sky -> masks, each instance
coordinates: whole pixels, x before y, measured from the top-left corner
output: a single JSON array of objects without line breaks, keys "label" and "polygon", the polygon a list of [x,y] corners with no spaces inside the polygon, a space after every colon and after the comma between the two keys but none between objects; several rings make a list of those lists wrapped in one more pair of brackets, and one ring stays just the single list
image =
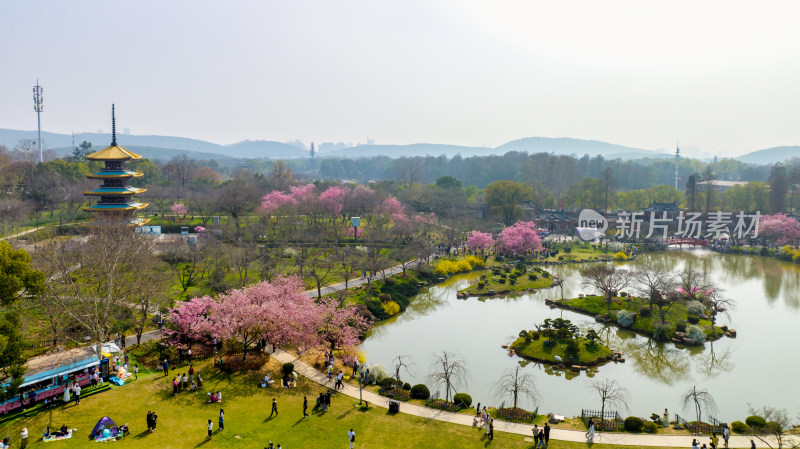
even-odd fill
[{"label": "sky", "polygon": [[800,2],[742,1],[472,1],[468,0],[340,1],[226,1],[138,0],[134,2],[9,0],[0,5],[0,128],[36,129],[31,90],[37,78],[44,87],[43,130],[61,133],[110,131],[110,103],[116,102],[119,129],[128,128],[134,134],[174,135],[227,144],[246,139],[363,142],[372,137],[378,144],[441,143],[494,147],[518,138],[536,136],[593,139],[646,149],[672,149],[676,143],[723,157],[774,146],[800,144],[800,27],[796,26]]}]

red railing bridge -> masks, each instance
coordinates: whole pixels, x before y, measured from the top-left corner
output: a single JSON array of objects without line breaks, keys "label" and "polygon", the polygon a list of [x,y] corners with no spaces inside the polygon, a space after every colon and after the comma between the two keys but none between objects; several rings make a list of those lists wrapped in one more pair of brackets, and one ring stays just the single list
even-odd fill
[{"label": "red railing bridge", "polygon": [[709,241],[703,239],[695,238],[682,238],[674,237],[667,240],[667,244],[670,246],[677,246],[681,247],[685,245],[688,246],[701,246],[706,247],[709,243]]}]

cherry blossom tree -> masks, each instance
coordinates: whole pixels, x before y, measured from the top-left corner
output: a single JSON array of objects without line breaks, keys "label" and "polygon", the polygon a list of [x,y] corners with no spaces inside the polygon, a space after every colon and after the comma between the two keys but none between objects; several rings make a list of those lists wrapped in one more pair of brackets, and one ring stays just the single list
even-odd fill
[{"label": "cherry blossom tree", "polygon": [[303,213],[311,213],[313,210],[318,198],[316,195],[316,186],[310,183],[303,186],[294,186],[290,187],[290,194],[297,204]]},{"label": "cherry blossom tree", "polygon": [[542,250],[541,239],[535,228],[534,222],[526,222],[518,221],[513,225],[506,228],[499,234],[497,241],[497,246],[498,250],[506,254],[526,254],[532,251],[538,251]]},{"label": "cherry blossom tree", "polygon": [[491,247],[495,243],[493,238],[491,234],[473,230],[467,239],[467,244],[469,248],[474,251],[483,251]]},{"label": "cherry blossom tree", "polygon": [[384,200],[378,208],[378,212],[381,214],[392,217],[399,214],[404,214],[404,208],[400,201],[394,196],[390,196]]},{"label": "cherry blossom tree", "polygon": [[789,244],[796,245],[800,239],[800,224],[794,219],[784,214],[778,213],[779,214],[766,215],[761,218],[759,224],[759,234],[768,239],[775,241],[777,245],[784,245]]},{"label": "cherry blossom tree", "polygon": [[326,345],[328,349],[332,351],[338,349],[342,350],[351,354],[360,343],[360,339],[369,327],[370,322],[360,314],[356,313],[354,307],[340,307],[333,299],[323,299],[317,306],[319,316],[318,335],[320,344]]},{"label": "cherry blossom tree", "polygon": [[263,197],[260,209],[263,212],[269,215],[285,205],[292,204],[296,204],[296,199],[292,196],[278,190],[274,190]]},{"label": "cherry blossom tree", "polygon": [[319,196],[319,200],[324,209],[335,219],[340,216],[344,207],[344,200],[347,195],[347,191],[339,186],[332,186],[327,189]]},{"label": "cherry blossom tree", "polygon": [[183,217],[188,213],[188,209],[184,204],[180,203],[175,203],[170,206],[170,208],[171,212],[176,215],[179,215]]},{"label": "cherry blossom tree", "polygon": [[192,342],[197,342],[205,340],[213,326],[208,320],[208,314],[211,309],[217,302],[209,296],[191,298],[187,301],[181,302],[175,307],[169,310],[169,314],[166,320],[167,324],[163,330],[164,336],[168,343],[179,348],[187,348],[191,346]]}]

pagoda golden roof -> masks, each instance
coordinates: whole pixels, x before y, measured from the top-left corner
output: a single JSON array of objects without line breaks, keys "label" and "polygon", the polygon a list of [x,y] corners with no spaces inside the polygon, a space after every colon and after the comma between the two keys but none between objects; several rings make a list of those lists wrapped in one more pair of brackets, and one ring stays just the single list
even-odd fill
[{"label": "pagoda golden roof", "polygon": [[117,145],[113,145],[86,156],[86,159],[91,160],[120,160],[141,159],[142,156],[129,151]]}]

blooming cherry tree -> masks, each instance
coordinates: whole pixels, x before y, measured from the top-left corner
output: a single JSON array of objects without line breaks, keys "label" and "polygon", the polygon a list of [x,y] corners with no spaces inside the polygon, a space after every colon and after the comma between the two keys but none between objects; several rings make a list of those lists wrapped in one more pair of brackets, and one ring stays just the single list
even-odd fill
[{"label": "blooming cherry tree", "polygon": [[327,189],[319,196],[319,200],[324,209],[335,219],[335,218],[339,217],[344,207],[344,200],[347,194],[346,190],[337,186],[332,186]]},{"label": "blooming cherry tree", "polygon": [[797,244],[800,239],[800,224],[795,219],[783,214],[780,213],[761,217],[759,224],[759,234],[767,238],[775,241],[778,245],[793,244]]},{"label": "blooming cherry tree", "polygon": [[171,212],[176,215],[179,215],[183,217],[188,213],[188,209],[184,204],[180,203],[175,203],[170,206],[170,208]]},{"label": "blooming cherry tree", "polygon": [[163,333],[167,341],[172,345],[181,348],[186,348],[190,346],[192,342],[202,341],[210,335],[212,327],[207,317],[210,310],[217,302],[209,296],[191,298],[187,301],[181,302],[173,308],[169,310],[169,314],[167,318],[167,326],[163,328]]},{"label": "blooming cherry tree", "polygon": [[483,251],[491,247],[495,243],[493,238],[491,234],[473,230],[467,239],[467,244],[470,250],[477,251]]},{"label": "blooming cherry tree", "polygon": [[524,222],[520,221],[506,228],[499,234],[497,241],[497,247],[499,251],[508,254],[526,254],[534,251],[538,251],[542,250],[541,239],[535,228],[534,222]]},{"label": "blooming cherry tree", "polygon": [[284,205],[296,204],[296,201],[294,197],[278,190],[274,190],[263,197],[260,209],[263,213],[270,214],[274,212]]}]

